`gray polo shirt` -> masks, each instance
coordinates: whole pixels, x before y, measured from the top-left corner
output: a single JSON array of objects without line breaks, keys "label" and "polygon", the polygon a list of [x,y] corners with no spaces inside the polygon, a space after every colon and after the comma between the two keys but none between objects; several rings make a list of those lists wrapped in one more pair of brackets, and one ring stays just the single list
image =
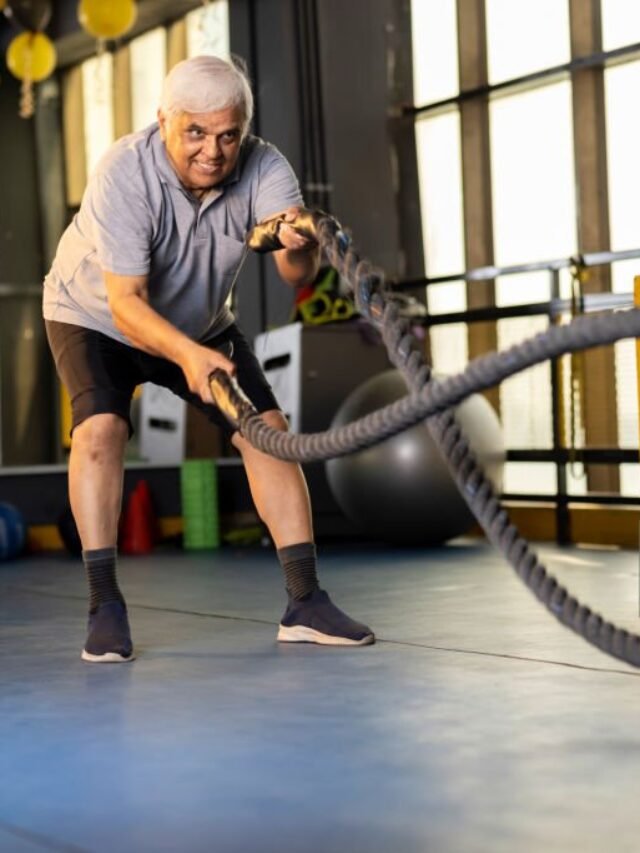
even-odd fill
[{"label": "gray polo shirt", "polygon": [[287,160],[275,147],[252,135],[244,139],[236,168],[224,182],[199,201],[183,188],[167,157],[156,123],[141,132],[123,137],[109,149],[90,178],[79,211],[63,235],[44,285],[43,312],[45,319],[89,327],[125,343],[131,342],[116,329],[109,309],[102,269],[122,275],[148,275],[149,304],[160,314],[193,339],[202,341],[224,330],[234,319],[225,304],[243,251],[245,235],[254,224],[291,206],[303,204],[298,182]]}]

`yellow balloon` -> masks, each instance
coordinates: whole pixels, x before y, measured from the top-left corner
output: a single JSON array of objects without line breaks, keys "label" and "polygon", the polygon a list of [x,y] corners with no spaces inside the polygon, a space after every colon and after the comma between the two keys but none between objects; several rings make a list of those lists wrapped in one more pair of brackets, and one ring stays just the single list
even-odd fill
[{"label": "yellow balloon", "polygon": [[6,59],[8,69],[16,77],[21,80],[27,80],[37,82],[44,80],[52,73],[56,65],[56,50],[51,40],[43,33],[37,33],[27,31],[16,36],[10,43],[7,50]]},{"label": "yellow balloon", "polygon": [[113,39],[123,35],[131,29],[135,22],[137,15],[137,8],[135,0],[81,0],[78,9],[78,19],[85,30],[95,37],[101,39]]}]

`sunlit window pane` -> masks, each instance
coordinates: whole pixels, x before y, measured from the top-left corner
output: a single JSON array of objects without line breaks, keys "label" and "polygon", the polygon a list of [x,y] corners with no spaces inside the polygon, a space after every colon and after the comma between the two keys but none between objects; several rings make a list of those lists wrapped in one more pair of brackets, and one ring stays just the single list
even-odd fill
[{"label": "sunlit window pane", "polygon": [[463,322],[432,327],[429,332],[430,340],[432,365],[434,372],[443,375],[448,375],[458,373],[466,367],[468,360],[467,326]]},{"label": "sunlit window pane", "polygon": [[620,447],[627,448],[637,448],[639,439],[637,369],[636,358],[636,342],[632,340],[623,340],[614,344],[616,383],[616,398],[618,425],[618,442]]},{"label": "sunlit window pane", "polygon": [[632,107],[633,94],[640,90],[640,62],[634,62],[607,69],[605,73],[607,152],[611,246],[613,251],[640,247],[639,209],[640,189],[640,158],[638,154],[638,140],[640,136],[640,112]]},{"label": "sunlit window pane", "polygon": [[[634,287],[634,278],[640,275],[640,258],[616,262],[611,265],[611,286],[612,292],[617,293],[632,294]],[[637,244],[634,248],[640,249],[640,228],[639,230]]]},{"label": "sunlit window pane", "polygon": [[456,0],[412,0],[411,9],[413,65],[413,89],[414,103],[419,105],[446,99],[456,95],[459,91],[456,4]]},{"label": "sunlit window pane", "polygon": [[[466,325],[462,323],[453,323],[440,326],[435,326],[429,329],[432,365],[435,372],[445,375],[457,373],[464,369],[468,360],[468,338]],[[465,281],[430,285],[427,289],[426,299],[428,311],[432,315],[462,312],[466,310],[467,305]]]},{"label": "sunlit window pane", "polygon": [[496,305],[502,307],[550,301],[551,288],[550,273],[543,271],[535,272],[497,277],[495,281],[495,293]]},{"label": "sunlit window pane", "polygon": [[187,42],[187,57],[202,55],[215,55],[228,59],[229,53],[229,37],[228,4],[227,0],[212,0],[206,5],[191,12],[186,16]]},{"label": "sunlit window pane", "polygon": [[85,151],[87,170],[87,175],[90,175],[101,156],[114,141],[113,103],[112,96],[113,79],[112,75],[113,59],[111,54],[104,52],[98,57],[91,58],[82,64],[82,79]]},{"label": "sunlit window pane", "polygon": [[587,486],[588,484],[585,467],[582,463],[576,463],[565,465],[566,483],[566,490],[569,495],[576,496],[582,496],[587,494]]},{"label": "sunlit window pane", "polygon": [[429,277],[459,273],[464,270],[464,255],[459,113],[455,111],[416,122],[416,134],[424,248],[426,261],[425,266]]},{"label": "sunlit window pane", "polygon": [[557,491],[557,476],[555,464],[543,462],[539,463],[507,462],[504,469],[503,492],[516,494],[555,495]]},{"label": "sunlit window pane", "polygon": [[156,28],[135,39],[131,43],[131,74],[132,120],[134,131],[140,130],[155,121],[160,99],[162,84],[166,71],[166,32],[164,28]]},{"label": "sunlit window pane", "polygon": [[518,77],[535,71],[565,63],[570,59],[569,13],[567,0],[485,0],[489,79],[491,83]]},{"label": "sunlit window pane", "polygon": [[[513,448],[547,448],[552,446],[551,387],[549,369],[549,364],[545,362],[521,372],[503,381],[500,386],[500,408],[506,446]],[[497,325],[499,349],[503,350],[548,328],[548,320],[544,317],[527,317],[499,320]]]},{"label": "sunlit window pane", "polygon": [[620,490],[621,494],[636,497],[640,497],[640,464],[634,463],[624,463],[620,465]]},{"label": "sunlit window pane", "polygon": [[601,0],[601,13],[603,46],[604,50],[610,50],[633,43],[640,42],[640,4],[635,0]]},{"label": "sunlit window pane", "polygon": [[464,281],[458,282],[450,282],[439,284],[430,285],[427,289],[427,305],[429,314],[444,314],[465,311],[467,307],[466,290],[466,285]]},{"label": "sunlit window pane", "polygon": [[569,82],[563,82],[511,97],[494,99],[490,105],[495,257],[499,266],[569,256],[576,250],[576,225],[571,90]]}]

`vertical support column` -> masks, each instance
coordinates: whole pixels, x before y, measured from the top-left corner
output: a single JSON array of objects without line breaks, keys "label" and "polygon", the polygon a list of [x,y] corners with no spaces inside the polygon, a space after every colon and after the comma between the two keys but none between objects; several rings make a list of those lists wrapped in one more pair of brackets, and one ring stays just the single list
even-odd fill
[{"label": "vertical support column", "polygon": [[[462,172],[464,208],[465,256],[467,269],[493,265],[494,259],[488,99],[484,98],[473,98],[460,103]],[[458,0],[457,9],[459,51],[458,52],[460,87],[461,91],[486,85],[488,81],[484,0]],[[495,322],[469,323],[468,332],[468,350],[470,359],[497,348],[497,326]],[[467,283],[467,304],[469,309],[496,305],[494,281]],[[495,388],[484,393],[499,412],[499,389]]]},{"label": "vertical support column", "polygon": [[131,92],[131,76],[130,47],[126,45],[115,51],[113,59],[113,88],[112,95],[113,101],[114,133],[116,139],[131,132],[133,126]]},{"label": "vertical support column", "polygon": [[[603,251],[610,248],[604,100],[604,68],[592,67],[574,70],[572,76],[575,168],[578,217],[578,244],[580,253]],[[613,346],[585,352],[584,409],[586,443],[592,446],[616,446],[618,442],[614,351]],[[602,51],[600,0],[570,0],[571,54],[573,58]],[[587,466],[588,488],[592,491],[618,492],[620,483],[618,467],[611,465]],[[584,285],[584,293],[610,292],[611,287],[610,268],[592,268]]]},{"label": "vertical support column", "polygon": [[[389,3],[388,20],[386,28],[389,108],[387,124],[390,142],[391,180],[396,203],[395,220],[398,244],[398,258],[395,273],[402,278],[423,278],[425,270],[425,263],[422,234],[415,116],[403,115],[403,105],[415,103],[413,79],[413,52],[407,48],[412,38],[411,2],[407,1]],[[424,289],[412,291],[411,295],[422,302],[426,302],[426,293]],[[425,347],[429,342],[429,335],[425,335]]]}]

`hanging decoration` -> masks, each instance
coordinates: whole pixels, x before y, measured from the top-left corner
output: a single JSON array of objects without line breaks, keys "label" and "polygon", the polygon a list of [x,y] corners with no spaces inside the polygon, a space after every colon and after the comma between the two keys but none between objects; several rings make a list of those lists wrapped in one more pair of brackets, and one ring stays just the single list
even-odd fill
[{"label": "hanging decoration", "polygon": [[43,31],[50,21],[52,9],[50,0],[5,0],[5,13],[26,30],[13,38],[7,47],[6,61],[9,71],[22,82],[19,115],[24,118],[32,117],[34,110],[33,84],[46,79],[56,67],[56,52],[53,43]]},{"label": "hanging decoration", "polygon": [[78,17],[82,26],[88,33],[101,41],[118,38],[127,33],[133,26],[137,17],[137,8],[135,0],[81,0],[78,9]]},{"label": "hanging decoration", "polygon": [[54,45],[46,34],[38,32],[23,32],[15,37],[10,43],[7,50],[6,60],[9,71],[17,78],[22,81],[20,107],[20,116],[27,119],[33,115],[34,109],[33,84],[46,79],[53,71],[56,65],[56,53]]}]

